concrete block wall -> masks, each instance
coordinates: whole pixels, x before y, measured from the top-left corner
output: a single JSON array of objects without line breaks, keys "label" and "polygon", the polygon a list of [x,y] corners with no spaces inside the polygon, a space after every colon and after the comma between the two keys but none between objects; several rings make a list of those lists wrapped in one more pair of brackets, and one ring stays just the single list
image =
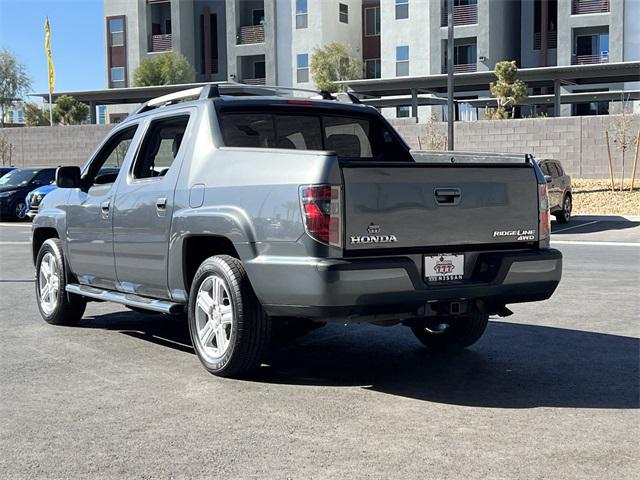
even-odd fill
[{"label": "concrete block wall", "polygon": [[0,137],[4,137],[12,146],[11,164],[19,167],[34,165],[43,166],[74,165],[80,165],[86,161],[95,148],[102,140],[108,131],[112,129],[115,125],[77,125],[71,126],[8,128],[0,129]]},{"label": "concrete block wall", "polygon": [[[605,131],[613,132],[617,115],[604,116],[547,118],[539,119],[520,119],[493,121],[455,122],[455,149],[461,151],[473,151],[519,153],[531,153],[541,158],[553,158],[561,161],[566,171],[574,177],[589,178],[608,178],[608,164]],[[72,126],[19,128],[7,128],[0,130],[0,136],[4,136],[12,145],[12,164],[17,166],[42,165],[81,165],[114,125],[82,125]],[[420,136],[423,149],[427,144],[427,123],[417,123],[412,119],[393,119],[392,123],[413,149],[418,148]],[[621,154],[612,141],[611,145],[615,175],[619,176],[621,165]],[[627,151],[625,166],[626,174],[630,176],[635,149]],[[632,133],[637,134],[640,124],[640,115],[633,115]],[[446,124],[436,122],[435,127],[446,134]]]},{"label": "concrete block wall", "polygon": [[[620,115],[596,116],[506,120],[494,121],[455,122],[455,149],[462,151],[502,152],[511,153],[531,153],[540,158],[553,158],[561,161],[566,171],[571,175],[578,178],[608,178],[608,158],[605,134],[606,129],[613,135],[615,121]],[[427,123],[416,123],[411,119],[400,119],[391,121],[412,148],[419,148],[419,136],[424,149],[427,142]],[[611,150],[615,174],[618,178],[621,168],[621,152],[611,140]],[[625,173],[631,175],[635,147],[625,154]],[[632,115],[631,135],[637,135],[640,128],[640,115]],[[437,123],[433,126],[446,133],[446,123]]]}]

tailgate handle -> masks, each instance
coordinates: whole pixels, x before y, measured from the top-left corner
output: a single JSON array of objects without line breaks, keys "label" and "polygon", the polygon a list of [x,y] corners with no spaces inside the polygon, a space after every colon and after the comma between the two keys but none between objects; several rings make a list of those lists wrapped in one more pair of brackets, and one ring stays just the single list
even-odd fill
[{"label": "tailgate handle", "polygon": [[445,205],[449,206],[458,204],[461,198],[461,190],[458,188],[436,188],[434,191],[435,200],[438,205]]}]

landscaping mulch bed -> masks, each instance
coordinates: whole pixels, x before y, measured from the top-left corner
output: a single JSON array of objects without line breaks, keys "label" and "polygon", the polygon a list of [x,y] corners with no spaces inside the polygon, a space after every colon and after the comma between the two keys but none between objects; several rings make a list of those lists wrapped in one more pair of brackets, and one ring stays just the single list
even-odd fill
[{"label": "landscaping mulch bed", "polygon": [[615,193],[611,191],[611,183],[609,179],[572,179],[573,199],[573,214],[599,214],[640,216],[640,179],[636,179],[633,192],[628,191],[631,184],[630,179],[626,179],[623,192],[619,191],[620,186],[619,179],[615,182],[616,189]]}]

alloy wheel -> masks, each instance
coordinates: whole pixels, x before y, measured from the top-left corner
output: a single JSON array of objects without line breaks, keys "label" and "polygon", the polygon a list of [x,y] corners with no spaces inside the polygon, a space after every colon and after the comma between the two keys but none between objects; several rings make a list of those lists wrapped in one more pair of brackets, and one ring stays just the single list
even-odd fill
[{"label": "alloy wheel", "polygon": [[199,343],[200,351],[210,361],[215,361],[223,357],[229,348],[233,332],[233,324],[234,314],[230,295],[224,280],[215,274],[210,274],[201,284],[197,293],[195,313],[197,339]]},{"label": "alloy wheel", "polygon": [[43,311],[46,315],[50,315],[56,309],[58,302],[58,294],[60,286],[60,271],[55,256],[51,253],[46,253],[41,260],[38,276],[38,295],[40,304]]}]

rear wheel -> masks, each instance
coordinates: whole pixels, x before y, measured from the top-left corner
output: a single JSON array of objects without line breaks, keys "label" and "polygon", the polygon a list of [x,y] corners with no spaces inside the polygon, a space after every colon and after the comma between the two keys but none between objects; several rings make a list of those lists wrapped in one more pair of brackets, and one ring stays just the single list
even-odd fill
[{"label": "rear wheel", "polygon": [[563,201],[562,210],[555,214],[557,222],[561,224],[565,224],[569,222],[571,217],[572,207],[572,199],[570,195],[565,195]]},{"label": "rear wheel", "polygon": [[489,315],[473,310],[468,315],[456,317],[441,318],[436,322],[430,322],[425,325],[411,327],[414,334],[424,345],[433,350],[437,351],[458,350],[472,345],[480,339],[484,332],[488,323]]},{"label": "rear wheel", "polygon": [[193,345],[202,364],[212,374],[227,377],[237,377],[259,366],[270,339],[271,324],[254,293],[242,264],[238,259],[225,255],[209,257],[201,265],[195,275],[190,291],[188,314],[189,329]]},{"label": "rear wheel", "polygon": [[43,319],[50,324],[59,325],[72,325],[81,319],[86,307],[86,301],[83,297],[67,293],[65,289],[66,285],[66,265],[64,260],[60,239],[47,239],[40,248],[36,261],[36,277],[35,286],[38,308]]}]

